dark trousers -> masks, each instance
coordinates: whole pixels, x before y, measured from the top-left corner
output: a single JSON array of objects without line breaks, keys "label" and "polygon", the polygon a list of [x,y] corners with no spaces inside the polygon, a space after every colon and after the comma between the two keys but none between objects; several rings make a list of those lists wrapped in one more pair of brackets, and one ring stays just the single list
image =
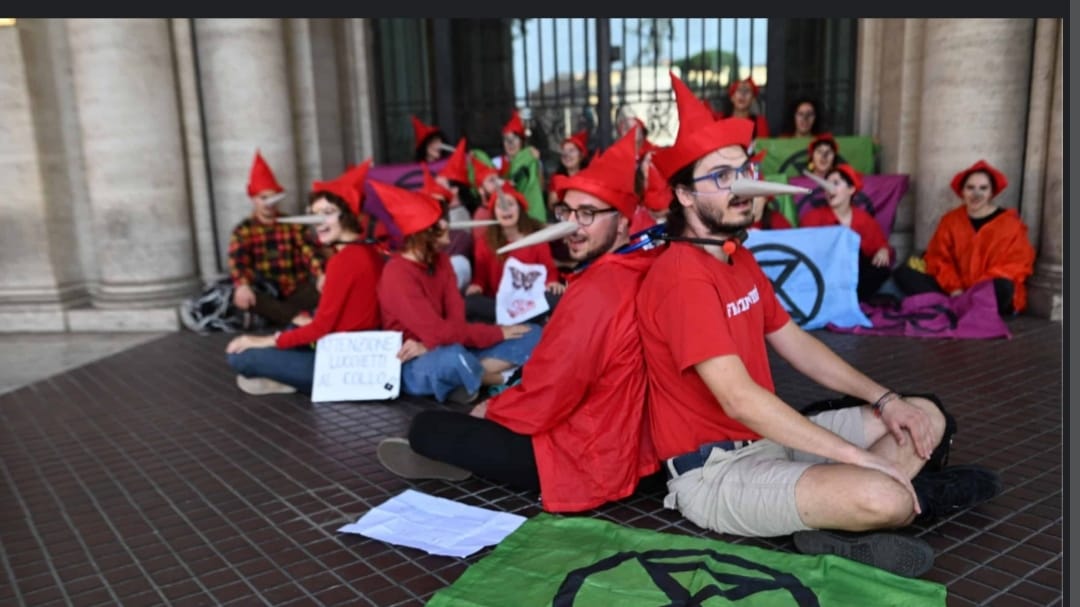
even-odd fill
[{"label": "dark trousers", "polygon": [[887,266],[881,267],[875,266],[872,262],[872,257],[864,255],[860,253],[859,258],[857,293],[857,297],[860,302],[866,301],[880,290],[883,284],[887,281],[891,274],[891,269]]},{"label": "dark trousers", "polygon": [[[898,288],[907,295],[911,295],[929,292],[944,292],[933,276],[916,270],[904,264],[897,267],[892,276]],[[1004,316],[1013,314],[1014,310],[1012,303],[1015,290],[1015,286],[1011,280],[1003,278],[994,278],[993,283],[999,314]]]},{"label": "dark trousers", "polygon": [[[465,297],[466,319],[470,322],[481,322],[493,324],[496,322],[496,301],[494,297],[490,297],[480,294],[473,294]],[[545,291],[545,296],[550,310],[540,317],[532,319],[528,322],[539,322],[543,324],[553,311],[561,298],[561,296]]]},{"label": "dark trousers", "polygon": [[531,438],[511,431],[495,422],[452,411],[429,410],[418,413],[413,419],[408,436],[410,445],[414,451],[428,458],[451,464],[470,471],[479,476],[521,490],[540,491],[540,485]]},{"label": "dark trousers", "polygon": [[255,313],[265,318],[276,326],[285,326],[291,323],[292,319],[301,311],[311,311],[317,306],[320,294],[314,284],[305,281],[297,285],[297,289],[287,297],[282,300],[275,298],[268,294],[255,290],[256,300],[254,308]]}]

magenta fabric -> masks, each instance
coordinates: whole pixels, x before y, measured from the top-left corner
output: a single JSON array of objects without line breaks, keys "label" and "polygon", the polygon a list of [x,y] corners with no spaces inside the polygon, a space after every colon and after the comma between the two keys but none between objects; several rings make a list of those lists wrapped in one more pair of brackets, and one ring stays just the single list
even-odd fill
[{"label": "magenta fabric", "polygon": [[924,338],[990,339],[999,337],[1012,338],[1004,321],[999,315],[992,281],[983,281],[958,296],[951,297],[943,293],[924,293],[907,297],[897,306],[859,304],[862,310],[871,321],[872,327],[839,327],[830,323],[826,328],[832,332],[866,335],[901,336]]},{"label": "magenta fabric", "polygon": [[[894,223],[899,202],[909,189],[910,179],[908,175],[902,174],[891,174],[887,175],[863,175],[864,186],[862,193],[872,201],[874,210],[873,215],[887,237],[892,233]],[[799,204],[806,198],[824,200],[824,195],[814,181],[804,176],[789,177],[788,184],[806,187],[816,191],[805,196],[795,196],[794,199],[799,217],[812,208],[810,202]]]},{"label": "magenta fabric", "polygon": [[[370,184],[372,180],[393,185],[410,190],[419,190],[423,185],[422,163],[402,163],[372,166],[368,173],[364,189],[364,211],[372,215],[380,222],[387,226],[390,237],[390,245],[392,249],[399,249],[403,240],[400,229],[393,223],[392,218],[379,197]],[[448,160],[443,159],[428,165],[429,170],[434,174],[441,170]]]}]

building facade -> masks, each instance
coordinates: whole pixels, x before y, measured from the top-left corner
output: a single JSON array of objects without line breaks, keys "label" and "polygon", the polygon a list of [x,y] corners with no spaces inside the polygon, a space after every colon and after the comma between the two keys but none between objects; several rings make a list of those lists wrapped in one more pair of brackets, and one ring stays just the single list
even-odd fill
[{"label": "building facade", "polygon": [[[559,23],[545,43],[543,26],[522,20],[376,19],[22,19],[0,28],[0,113],[6,121],[0,142],[0,177],[11,186],[0,207],[0,331],[170,330],[179,327],[175,304],[226,269],[225,253],[231,228],[251,211],[244,188],[253,154],[258,147],[289,194],[282,211],[299,212],[308,186],[370,156],[378,163],[401,161],[411,142],[410,113],[440,125],[453,138],[467,133],[471,144],[493,149],[511,107],[525,108],[536,133],[554,141],[571,129],[591,128],[598,146],[610,140],[618,113],[637,107],[659,129],[664,113],[647,107],[670,102],[667,82],[648,90],[641,86],[675,58],[671,43],[685,27],[687,51],[681,56],[700,58],[698,91],[708,96],[733,73],[766,79],[763,105],[776,131],[784,97],[816,81],[837,112],[838,132],[875,136],[881,147],[881,172],[911,174],[913,187],[901,205],[892,239],[902,253],[925,246],[940,215],[957,203],[947,186],[953,173],[982,157],[1004,170],[1012,183],[998,203],[1020,210],[1038,254],[1030,301],[1031,314],[1060,319],[1063,251],[1062,193],[1062,22],[1058,19],[963,19],[767,20],[767,54],[732,55],[739,64],[724,64],[724,52],[709,53],[710,38],[702,31],[700,53],[689,48],[694,25],[639,19],[636,51],[625,32],[627,20],[594,19],[568,24],[560,44],[586,50],[583,67],[527,84],[521,97],[519,58],[525,40],[559,47]],[[729,31],[716,19],[717,47],[762,35],[755,23]],[[638,68],[626,68],[630,54],[639,58]]]}]

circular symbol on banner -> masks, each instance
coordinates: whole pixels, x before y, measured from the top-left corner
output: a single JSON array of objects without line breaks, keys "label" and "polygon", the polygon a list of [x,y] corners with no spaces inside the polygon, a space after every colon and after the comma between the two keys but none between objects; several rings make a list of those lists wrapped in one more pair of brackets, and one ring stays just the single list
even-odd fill
[{"label": "circular symbol on banner", "polygon": [[[813,320],[820,311],[825,296],[825,283],[821,271],[813,261],[801,252],[789,246],[776,243],[769,243],[755,246],[749,249],[763,270],[767,268],[780,268],[780,272],[775,278],[771,278],[776,295],[780,298],[794,321],[801,326]],[[789,293],[785,288],[785,284],[797,270],[804,270],[810,274],[813,286],[809,293]]]},{"label": "circular symbol on banner", "polygon": [[760,593],[780,591],[769,597],[776,605],[793,605],[799,607],[818,607],[820,603],[815,593],[794,575],[738,556],[705,549],[667,549],[661,550],[619,552],[588,566],[569,572],[552,600],[552,607],[574,607],[580,595],[584,604],[589,601],[583,595],[593,588],[618,587],[624,592],[630,579],[636,587],[648,588],[640,583],[651,581],[668,600],[668,605],[697,606],[705,604],[710,598],[717,597],[736,602]]},{"label": "circular symbol on banner", "polygon": [[413,190],[420,189],[423,185],[423,174],[421,169],[415,169],[401,174],[393,185],[404,189]]},{"label": "circular symbol on banner", "polygon": [[[804,195],[796,201],[796,211],[799,218],[810,208],[816,208],[824,206],[828,204],[827,195],[822,187],[818,186],[808,193]],[[853,194],[850,205],[854,208],[861,208],[873,217],[876,216],[876,212],[873,201],[862,191],[858,191]]]}]

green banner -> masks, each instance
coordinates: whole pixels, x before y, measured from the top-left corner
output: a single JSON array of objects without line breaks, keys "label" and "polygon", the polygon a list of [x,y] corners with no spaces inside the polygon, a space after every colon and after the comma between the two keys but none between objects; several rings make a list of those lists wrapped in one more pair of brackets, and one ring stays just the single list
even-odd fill
[{"label": "green banner", "polygon": [[527,521],[484,558],[469,568],[454,584],[434,595],[429,607],[501,607],[505,606],[600,607],[649,607],[681,605],[756,607],[809,606],[944,606],[947,592],[942,584],[897,576],[879,569],[831,555],[810,556],[774,551],[701,538],[630,528],[592,518],[555,516],[543,513]]},{"label": "green banner", "polygon": [[[761,164],[761,171],[765,174],[783,174],[789,176],[800,175],[808,162],[807,147],[812,139],[805,137],[800,138],[765,138],[756,140],[756,149],[769,151]],[[836,139],[839,149],[840,162],[845,162],[864,174],[875,174],[875,145],[871,137],[865,136],[838,136]]]}]

